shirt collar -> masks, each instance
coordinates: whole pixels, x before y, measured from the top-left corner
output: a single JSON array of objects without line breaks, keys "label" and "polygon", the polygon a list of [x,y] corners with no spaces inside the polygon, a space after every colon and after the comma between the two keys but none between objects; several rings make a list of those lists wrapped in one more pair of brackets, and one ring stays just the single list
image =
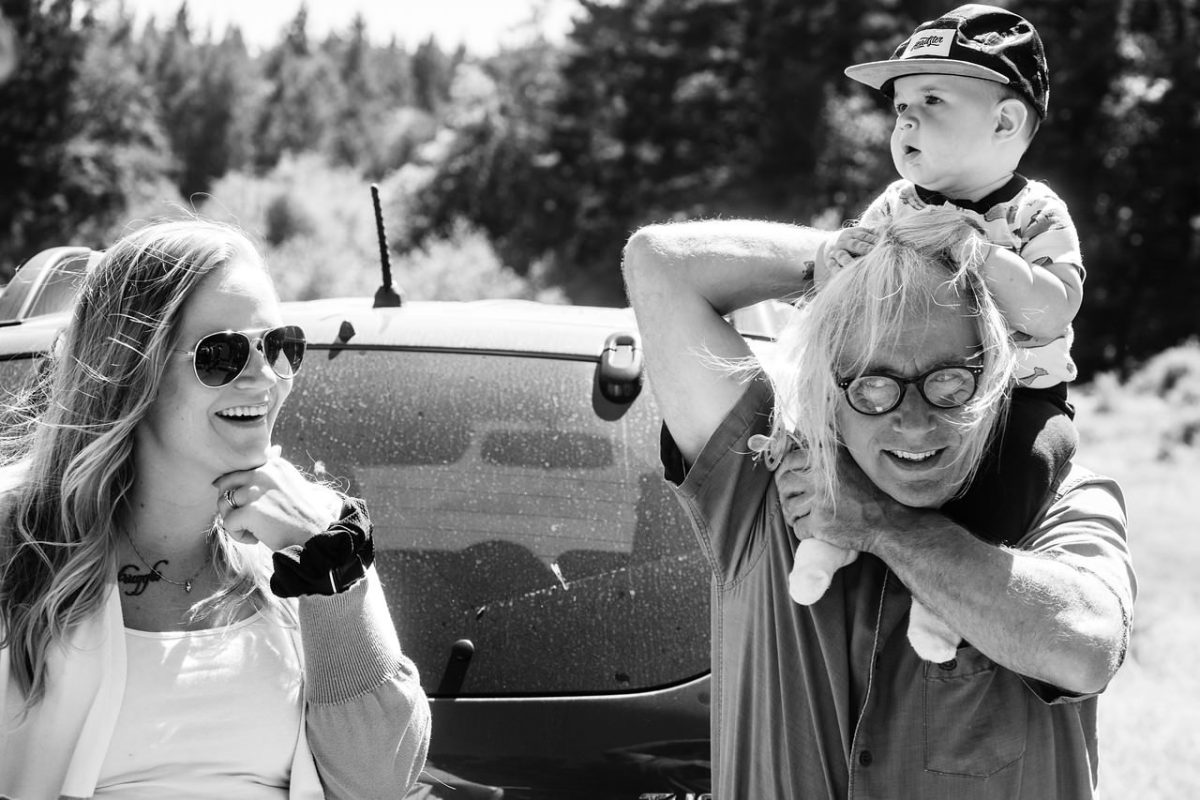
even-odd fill
[{"label": "shirt collar", "polygon": [[1027,179],[1019,174],[1014,173],[1011,179],[1003,185],[979,200],[975,201],[949,198],[941,193],[914,184],[915,191],[920,199],[928,205],[940,205],[949,203],[963,209],[983,214],[997,204],[1009,201],[1016,197],[1027,184]]}]

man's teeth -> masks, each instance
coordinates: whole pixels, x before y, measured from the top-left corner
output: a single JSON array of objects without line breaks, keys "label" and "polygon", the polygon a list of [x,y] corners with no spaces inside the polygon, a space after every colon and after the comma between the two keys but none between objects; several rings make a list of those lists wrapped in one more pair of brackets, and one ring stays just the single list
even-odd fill
[{"label": "man's teeth", "polygon": [[912,461],[924,461],[934,456],[938,450],[932,450],[920,452],[916,452],[896,450],[887,450],[890,454],[903,460]]},{"label": "man's teeth", "polygon": [[267,410],[267,405],[263,405],[245,406],[226,409],[218,412],[218,416],[229,417],[256,417],[264,415]]}]

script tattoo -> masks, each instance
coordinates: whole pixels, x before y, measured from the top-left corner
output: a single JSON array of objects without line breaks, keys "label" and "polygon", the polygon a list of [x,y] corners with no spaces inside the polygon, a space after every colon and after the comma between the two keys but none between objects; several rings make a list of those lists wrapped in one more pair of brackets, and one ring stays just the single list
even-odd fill
[{"label": "script tattoo", "polygon": [[143,594],[149,583],[161,580],[160,569],[169,563],[165,558],[155,563],[151,571],[143,574],[138,572],[139,568],[136,564],[126,564],[119,570],[118,581],[128,587],[123,592],[128,596],[137,596]]}]

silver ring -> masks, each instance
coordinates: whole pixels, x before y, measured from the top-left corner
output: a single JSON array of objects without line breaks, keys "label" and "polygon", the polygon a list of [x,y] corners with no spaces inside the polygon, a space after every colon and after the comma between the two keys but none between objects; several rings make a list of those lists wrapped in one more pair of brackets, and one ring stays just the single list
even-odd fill
[{"label": "silver ring", "polygon": [[241,506],[234,500],[234,494],[237,489],[228,489],[223,492],[221,496],[229,505],[231,510],[236,510]]}]

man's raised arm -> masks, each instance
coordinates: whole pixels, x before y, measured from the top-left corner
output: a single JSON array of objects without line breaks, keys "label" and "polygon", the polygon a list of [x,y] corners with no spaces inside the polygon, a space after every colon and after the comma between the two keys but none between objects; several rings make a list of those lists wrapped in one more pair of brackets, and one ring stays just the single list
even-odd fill
[{"label": "man's raised arm", "polygon": [[830,236],[827,232],[787,224],[736,220],[715,220],[648,226],[637,231],[626,244],[623,267],[629,298],[637,317],[650,380],[666,423],[685,460],[694,461],[708,439],[744,390],[738,377],[720,365],[722,361],[743,358],[751,354],[744,341],[722,317],[732,311],[767,299],[797,297],[812,286],[812,267],[818,246]]}]

